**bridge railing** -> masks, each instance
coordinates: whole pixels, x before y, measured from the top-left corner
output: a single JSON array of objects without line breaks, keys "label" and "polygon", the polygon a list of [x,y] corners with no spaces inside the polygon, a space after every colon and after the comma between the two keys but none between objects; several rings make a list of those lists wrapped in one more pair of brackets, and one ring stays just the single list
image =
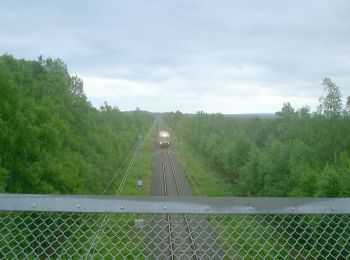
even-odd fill
[{"label": "bridge railing", "polygon": [[350,198],[338,199],[251,198],[205,197],[125,197],[103,196],[71,196],[0,194],[0,259],[35,259],[58,258],[66,259],[135,258],[177,258],[222,258],[226,259],[239,258],[328,258],[348,259],[350,255]]}]

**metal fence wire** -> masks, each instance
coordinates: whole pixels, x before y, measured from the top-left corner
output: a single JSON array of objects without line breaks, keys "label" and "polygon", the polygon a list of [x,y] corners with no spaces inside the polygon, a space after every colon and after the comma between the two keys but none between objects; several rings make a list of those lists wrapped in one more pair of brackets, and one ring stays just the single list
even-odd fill
[{"label": "metal fence wire", "polygon": [[267,199],[209,198],[114,198],[80,197],[28,196],[14,196],[0,196],[0,259],[45,259],[49,258],[72,259],[230,259],[276,258],[321,259],[348,259],[350,255],[350,218],[347,199],[311,200]]}]

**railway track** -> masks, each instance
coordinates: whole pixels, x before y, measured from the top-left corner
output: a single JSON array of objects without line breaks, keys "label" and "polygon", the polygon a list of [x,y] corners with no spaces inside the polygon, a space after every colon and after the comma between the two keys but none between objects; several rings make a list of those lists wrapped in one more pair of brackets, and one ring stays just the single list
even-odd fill
[{"label": "railway track", "polygon": [[[149,247],[151,254],[157,259],[211,259],[215,258],[224,259],[226,255],[225,251],[220,245],[218,235],[209,222],[206,214],[167,214],[164,210],[165,214],[158,214],[152,217],[146,231],[153,242]],[[157,154],[154,166],[155,171],[154,174],[152,188],[152,194],[156,196],[192,196],[192,189],[182,171],[181,164],[178,163],[179,158],[172,155],[171,151],[176,151],[177,149],[171,146],[167,149],[161,149],[157,142]],[[155,126],[155,139],[158,139],[158,134],[162,128],[159,122]]]},{"label": "railway track", "polygon": [[[173,216],[166,214],[166,226],[168,238],[169,245],[168,249],[169,253],[169,259],[201,259],[198,255],[198,251],[188,217],[184,214]],[[168,150],[161,152],[161,159],[163,182],[163,188],[164,196],[169,196],[169,192],[171,196],[182,196],[182,193],[180,185],[176,175],[171,155]],[[166,157],[168,162],[167,163],[164,157]],[[170,185],[171,182],[175,185]],[[182,231],[186,230],[186,232]]]}]

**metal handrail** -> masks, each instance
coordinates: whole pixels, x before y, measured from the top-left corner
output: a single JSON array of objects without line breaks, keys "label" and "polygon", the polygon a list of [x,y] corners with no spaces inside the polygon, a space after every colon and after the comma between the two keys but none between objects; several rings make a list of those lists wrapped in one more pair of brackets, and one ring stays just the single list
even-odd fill
[{"label": "metal handrail", "polygon": [[22,194],[0,194],[0,211],[26,211],[59,212],[93,212],[97,213],[101,212],[118,213],[169,213],[202,214],[214,213],[217,214],[290,214],[294,215],[299,214],[350,214],[350,198],[285,198],[221,197],[198,197],[194,196],[168,197],[161,197],[151,196],[143,197],[135,196],[131,197],[127,196],[108,196],[54,195]]}]

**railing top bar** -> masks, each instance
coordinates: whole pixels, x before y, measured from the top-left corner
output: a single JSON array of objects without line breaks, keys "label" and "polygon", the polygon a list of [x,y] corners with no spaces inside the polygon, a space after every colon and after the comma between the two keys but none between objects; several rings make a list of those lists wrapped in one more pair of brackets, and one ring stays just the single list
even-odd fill
[{"label": "railing top bar", "polygon": [[0,211],[33,211],[56,212],[84,212],[97,213],[101,212],[120,213],[193,213],[199,214],[203,213],[226,214],[350,214],[350,198],[280,198],[218,197],[145,197],[90,196],[68,195],[42,195],[20,194],[0,194]]}]

